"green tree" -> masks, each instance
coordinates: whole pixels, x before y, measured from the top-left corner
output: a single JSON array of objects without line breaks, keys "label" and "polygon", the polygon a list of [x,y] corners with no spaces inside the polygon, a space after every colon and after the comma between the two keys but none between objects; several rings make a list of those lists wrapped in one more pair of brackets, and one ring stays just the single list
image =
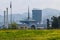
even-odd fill
[{"label": "green tree", "polygon": [[53,16],[52,19],[53,20],[52,23],[52,28],[56,29],[59,28],[58,19],[57,17]]},{"label": "green tree", "polygon": [[58,16],[58,21],[59,27],[60,29],[60,16]]},{"label": "green tree", "polygon": [[49,27],[50,23],[49,25],[49,19],[47,19],[47,29],[51,28]]},{"label": "green tree", "polygon": [[9,30],[10,29],[17,29],[17,25],[14,21],[10,26]]}]

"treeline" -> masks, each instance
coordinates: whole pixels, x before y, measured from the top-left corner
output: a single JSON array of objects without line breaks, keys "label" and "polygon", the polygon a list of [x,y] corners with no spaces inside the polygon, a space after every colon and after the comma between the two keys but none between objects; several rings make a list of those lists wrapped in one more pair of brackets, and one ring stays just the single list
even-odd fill
[{"label": "treeline", "polygon": [[60,16],[56,17],[54,16],[52,17],[51,18],[51,22],[48,18],[47,21],[47,29],[60,29]]},{"label": "treeline", "polygon": [[14,22],[13,23],[8,25],[8,28],[7,27],[3,25],[3,28],[2,29],[17,29],[18,27],[17,28],[17,24],[18,23]]}]

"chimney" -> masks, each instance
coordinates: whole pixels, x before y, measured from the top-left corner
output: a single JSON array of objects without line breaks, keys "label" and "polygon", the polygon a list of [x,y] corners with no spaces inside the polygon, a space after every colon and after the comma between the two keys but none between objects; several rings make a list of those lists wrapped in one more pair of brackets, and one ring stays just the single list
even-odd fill
[{"label": "chimney", "polygon": [[6,8],[6,22],[7,24],[6,25],[8,29],[8,8]]}]

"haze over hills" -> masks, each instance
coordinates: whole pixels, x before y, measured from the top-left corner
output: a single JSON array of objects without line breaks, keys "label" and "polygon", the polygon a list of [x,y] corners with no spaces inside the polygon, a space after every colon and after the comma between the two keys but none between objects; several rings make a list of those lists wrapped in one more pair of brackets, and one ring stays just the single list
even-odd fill
[{"label": "haze over hills", "polygon": [[47,8],[45,10],[44,8],[42,12],[43,16],[44,17],[49,18],[53,16],[59,16],[60,12],[59,10]]},{"label": "haze over hills", "polygon": [[[60,13],[60,11],[55,9],[45,8],[47,9],[43,9],[42,12],[42,19],[44,23],[46,23],[46,19],[49,18],[49,19],[53,16],[58,16]],[[20,14],[18,13],[16,14],[12,14],[13,16],[12,17],[14,22],[19,22],[19,21],[27,18],[27,13]],[[5,17],[0,15],[0,23],[3,23],[4,20],[2,19]],[[9,16],[9,23],[10,21],[10,14]],[[31,14],[30,17],[32,16]]]},{"label": "haze over hills", "polygon": [[43,9],[42,13],[42,17],[43,23],[46,23],[46,20],[47,18],[51,20],[51,17],[54,16],[59,16],[60,14],[60,10],[53,9],[49,8],[45,8],[47,9]]},{"label": "haze over hills", "polygon": [[[23,14],[12,14],[12,21],[15,22],[19,22],[19,21],[24,19],[27,18],[27,14],[25,13]],[[1,25],[4,24],[4,16],[0,15],[0,23]],[[8,18],[10,24],[10,21],[11,15],[8,15]]]}]

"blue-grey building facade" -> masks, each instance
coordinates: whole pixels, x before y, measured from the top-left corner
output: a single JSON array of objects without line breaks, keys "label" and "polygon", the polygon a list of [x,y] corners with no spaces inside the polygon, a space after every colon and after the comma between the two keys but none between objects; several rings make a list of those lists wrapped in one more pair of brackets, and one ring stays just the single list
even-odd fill
[{"label": "blue-grey building facade", "polygon": [[32,10],[32,19],[36,20],[38,23],[41,23],[42,17],[42,10],[38,10],[34,9],[36,10]]}]

